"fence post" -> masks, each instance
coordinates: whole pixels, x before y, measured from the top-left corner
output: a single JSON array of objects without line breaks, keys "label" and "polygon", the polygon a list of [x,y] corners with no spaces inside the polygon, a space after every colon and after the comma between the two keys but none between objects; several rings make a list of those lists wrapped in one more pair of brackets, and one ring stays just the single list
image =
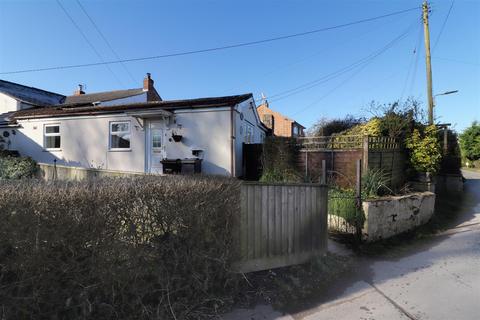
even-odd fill
[{"label": "fence post", "polygon": [[361,187],[362,181],[361,183],[362,167],[362,161],[363,160],[359,159],[356,162],[356,186],[355,190],[356,206],[357,213],[355,221],[356,235],[360,241],[361,237],[363,224],[363,219],[359,219],[359,216],[361,216],[362,205],[361,192]]},{"label": "fence post", "polygon": [[308,178],[308,150],[306,150],[305,153],[305,181],[309,181],[307,180]]},{"label": "fence post", "polygon": [[55,182],[57,179],[57,169],[56,164],[57,160],[55,159],[52,161],[54,162],[54,166],[53,179]]},{"label": "fence post", "polygon": [[367,172],[368,168],[369,146],[369,136],[367,135],[363,137],[363,172]]},{"label": "fence post", "polygon": [[321,184],[326,184],[327,180],[326,174],[327,176],[326,164],[326,160],[322,160],[322,169]]}]

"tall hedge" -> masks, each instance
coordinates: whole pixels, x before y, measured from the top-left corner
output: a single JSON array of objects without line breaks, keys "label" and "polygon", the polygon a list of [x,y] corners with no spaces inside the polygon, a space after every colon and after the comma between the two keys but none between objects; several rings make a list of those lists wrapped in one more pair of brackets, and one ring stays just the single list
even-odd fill
[{"label": "tall hedge", "polygon": [[229,271],[229,263],[233,256],[232,224],[239,207],[239,183],[230,179],[207,177],[147,177],[107,179],[88,182],[67,182],[45,183],[37,181],[0,181],[0,278],[0,319],[198,319],[211,317],[222,305],[222,297],[235,287],[238,277]]}]

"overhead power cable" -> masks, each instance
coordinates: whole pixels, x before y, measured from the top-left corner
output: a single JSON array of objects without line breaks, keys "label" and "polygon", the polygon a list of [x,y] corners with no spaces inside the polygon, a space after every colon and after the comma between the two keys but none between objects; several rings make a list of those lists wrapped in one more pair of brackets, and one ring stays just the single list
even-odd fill
[{"label": "overhead power cable", "polygon": [[311,81],[305,83],[295,87],[273,95],[269,97],[269,101],[272,102],[278,101],[310,89],[327,82],[344,74],[374,59],[386,51],[407,35],[412,29],[416,25],[410,25],[405,31],[388,43],[383,47],[373,52],[365,57],[358,60],[351,64],[341,68],[333,72],[321,77]]},{"label": "overhead power cable", "polygon": [[418,35],[417,40],[414,46],[408,69],[407,68],[407,73],[401,93],[399,101],[402,101],[406,90],[409,79],[414,77],[416,73],[418,52],[419,50],[419,46],[422,32],[422,28],[420,28],[420,23],[419,25],[419,31]]},{"label": "overhead power cable", "polygon": [[[104,41],[109,48],[111,52],[112,52],[116,59],[121,60],[121,59],[112,46],[106,37],[100,29],[93,19],[88,13],[84,7],[79,0],[76,0],[76,1],[78,5],[81,9],[82,11],[87,17],[95,29]],[[120,62],[123,68],[129,76],[133,82],[137,82],[133,76],[126,66],[124,62]]]},{"label": "overhead power cable", "polygon": [[443,32],[449,17],[453,7],[455,1],[453,0],[451,4],[448,12],[445,18],[439,33],[433,47],[432,52],[436,50],[435,49],[438,43]]},{"label": "overhead power cable", "polygon": [[97,63],[99,64],[106,65],[106,67],[117,81],[119,82],[121,86],[125,86],[122,82],[115,74],[111,69],[109,65],[105,63],[105,61],[103,58],[89,39],[80,27],[75,21],[62,4],[60,0],[56,0],[57,3],[65,14],[69,19],[74,26],[82,36],[92,50],[102,62]]},{"label": "overhead power cable", "polygon": [[92,63],[76,64],[60,66],[37,68],[0,72],[0,74],[14,74],[32,72],[46,71],[51,70],[67,69],[96,66],[107,64],[116,64],[120,63],[150,60],[174,57],[198,54],[242,47],[255,45],[293,38],[297,37],[301,37],[317,33],[338,29],[385,18],[410,12],[422,8],[417,6],[415,7],[390,13],[382,15],[333,26],[316,29],[308,31],[259,40],[240,43],[209,48],[187,51],[170,53],[159,55],[144,57],[125,59],[121,59]]},{"label": "overhead power cable", "polygon": [[411,95],[413,94],[413,90],[415,86],[416,80],[416,76],[418,68],[419,59],[420,55],[420,51],[422,48],[422,34],[421,30],[420,30],[417,41],[416,53],[416,57],[414,66],[413,73],[411,79],[410,85],[408,91],[410,96]]},{"label": "overhead power cable", "polygon": [[361,66],[347,78],[336,86],[331,90],[326,93],[326,94],[315,100],[311,103],[305,107],[298,111],[292,115],[293,117],[309,109],[314,106],[319,102],[323,100],[329,96],[333,93],[338,89],[347,83],[351,80],[368,66],[368,64],[372,62],[373,61],[370,61],[365,64]]},{"label": "overhead power cable", "polygon": [[[280,65],[273,69],[265,73],[255,76],[255,78],[262,78],[278,72],[283,71],[290,69],[295,66],[313,58],[327,51],[327,49],[323,49],[321,50],[303,57],[299,59],[289,63]],[[372,28],[358,35],[356,35],[344,41],[329,46],[328,49],[330,51],[335,48],[343,46],[353,41],[357,41],[361,39],[371,32],[381,29],[384,26],[391,24],[391,21],[386,21],[385,23],[379,26],[375,26]],[[239,88],[249,83],[253,84],[252,80],[244,82],[242,86],[236,86],[222,92],[230,92],[234,89]]]},{"label": "overhead power cable", "polygon": [[314,101],[302,109],[293,114],[292,116],[295,116],[307,110],[315,105],[319,102],[324,99],[330,95],[338,89],[347,83],[367,67],[371,63],[372,63],[374,59],[389,49],[398,42],[402,39],[405,38],[408,33],[412,31],[412,25],[402,33],[387,44],[387,45],[368,56],[367,55],[368,59],[364,58],[364,62],[356,65],[348,71],[353,70],[358,67],[358,69],[354,72],[347,78],[324,95]]}]

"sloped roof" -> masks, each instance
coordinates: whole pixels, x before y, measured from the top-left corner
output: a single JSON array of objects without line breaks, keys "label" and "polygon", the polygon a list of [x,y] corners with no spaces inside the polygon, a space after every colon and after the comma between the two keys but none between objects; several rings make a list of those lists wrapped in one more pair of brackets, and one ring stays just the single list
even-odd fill
[{"label": "sloped roof", "polygon": [[119,113],[127,111],[156,109],[167,110],[201,108],[222,107],[234,105],[253,97],[252,94],[239,95],[191,99],[162,101],[156,101],[107,106],[94,106],[90,105],[82,106],[72,106],[60,105],[43,108],[34,108],[15,112],[11,117],[12,120],[16,119],[35,118],[63,117],[68,116],[93,115],[108,113]]},{"label": "sloped roof", "polygon": [[13,98],[25,103],[31,104],[37,106],[43,106],[61,104],[64,100],[66,96],[59,94],[55,93],[32,87],[30,87],[15,83],[3,80],[0,80],[0,92],[5,94]]},{"label": "sloped roof", "polygon": [[295,120],[288,117],[284,115],[279,112],[272,109],[268,106],[268,104],[263,103],[258,106],[257,107],[257,112],[260,110],[268,110],[269,113],[277,117],[282,118],[293,123],[295,123],[304,129],[306,129],[306,128]]},{"label": "sloped roof", "polygon": [[134,89],[118,90],[113,91],[101,92],[96,93],[86,94],[67,96],[64,102],[62,102],[66,105],[81,104],[86,104],[98,102],[108,101],[130,97],[147,93],[141,88]]}]

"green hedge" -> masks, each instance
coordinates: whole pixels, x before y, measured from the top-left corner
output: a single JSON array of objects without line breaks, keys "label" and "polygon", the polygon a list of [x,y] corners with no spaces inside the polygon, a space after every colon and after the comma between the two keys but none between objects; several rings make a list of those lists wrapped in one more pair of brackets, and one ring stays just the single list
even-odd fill
[{"label": "green hedge", "polygon": [[32,178],[35,174],[37,169],[37,165],[35,161],[30,158],[24,157],[0,156],[0,180],[5,179],[17,179]]},{"label": "green hedge", "polygon": [[64,182],[44,183],[34,180],[0,182],[0,285],[0,319],[199,319],[212,317],[223,305],[240,280],[238,276],[228,270],[233,255],[232,221],[239,210],[239,183],[234,179],[206,177],[146,177],[106,179],[87,182]]}]

